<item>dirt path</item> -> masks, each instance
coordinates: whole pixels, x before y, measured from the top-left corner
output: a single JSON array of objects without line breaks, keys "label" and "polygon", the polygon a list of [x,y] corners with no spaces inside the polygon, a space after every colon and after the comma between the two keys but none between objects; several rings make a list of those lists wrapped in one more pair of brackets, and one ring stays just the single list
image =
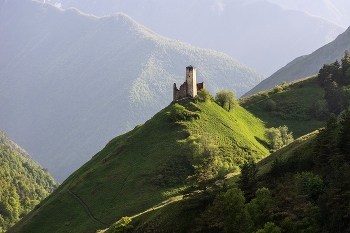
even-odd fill
[{"label": "dirt path", "polygon": [[68,189],[69,192],[77,198],[84,207],[86,210],[90,215],[93,219],[106,226],[108,226],[110,225],[102,222],[98,219],[94,217],[94,216],[88,207],[83,200],[72,191],[73,190]]}]

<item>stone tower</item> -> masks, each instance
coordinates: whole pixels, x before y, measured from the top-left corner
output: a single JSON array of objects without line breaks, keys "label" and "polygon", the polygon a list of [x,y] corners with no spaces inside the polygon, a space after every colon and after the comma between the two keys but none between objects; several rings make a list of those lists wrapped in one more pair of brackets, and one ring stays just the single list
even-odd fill
[{"label": "stone tower", "polygon": [[186,84],[187,82],[186,89],[186,94],[191,97],[193,97],[197,96],[197,91],[196,74],[196,68],[190,65],[191,66],[186,67]]},{"label": "stone tower", "polygon": [[188,66],[187,68],[186,66],[186,81],[181,85],[179,89],[177,89],[176,84],[175,82],[173,85],[173,99],[174,101],[181,98],[188,97],[192,97],[192,98],[197,96],[197,90],[205,89],[205,84],[204,82],[196,84],[196,68],[192,66]]}]

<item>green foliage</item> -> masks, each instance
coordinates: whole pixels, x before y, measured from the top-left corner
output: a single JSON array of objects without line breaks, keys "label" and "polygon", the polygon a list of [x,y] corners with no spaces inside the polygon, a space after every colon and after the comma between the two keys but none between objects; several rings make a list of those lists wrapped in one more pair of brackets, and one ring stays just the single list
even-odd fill
[{"label": "green foliage", "polygon": [[271,112],[276,110],[276,102],[271,99],[269,99],[265,101],[264,104],[264,109],[267,111]]},{"label": "green foliage", "polygon": [[189,181],[192,181],[197,188],[206,192],[208,188],[214,183],[217,177],[218,173],[218,168],[215,163],[215,159],[219,156],[219,150],[217,146],[211,141],[206,137],[202,137],[198,139],[189,139],[188,143],[191,150],[191,155],[190,157],[191,163],[194,169],[194,174],[188,177]]},{"label": "green foliage", "polygon": [[323,99],[324,100],[318,100],[315,104],[315,114],[316,118],[320,120],[324,120],[327,119],[330,113],[329,112],[328,105],[327,101]]},{"label": "green foliage", "polygon": [[256,166],[256,163],[252,160],[248,162],[245,162],[241,167],[240,165],[241,170],[241,174],[239,178],[238,185],[238,186],[244,193],[247,200],[249,201],[253,198],[256,191],[257,175],[258,170]]},{"label": "green foliage", "polygon": [[[319,128],[322,127],[323,121],[317,118],[315,114],[315,103],[320,100],[324,100],[325,91],[319,84],[316,76],[306,78],[292,82],[287,83],[283,88],[284,91],[279,93],[274,93],[273,89],[264,92],[258,93],[252,96],[242,98],[238,100],[240,104],[253,114],[263,120],[268,128],[274,127],[277,128],[281,125],[286,125],[292,131],[295,137],[300,137],[314,131]],[[270,112],[265,107],[265,102],[270,100],[274,101],[276,104],[276,108]],[[300,84],[302,84],[304,88],[299,88]],[[269,95],[268,99],[266,99],[266,95]],[[325,117],[328,118],[329,114]]]},{"label": "green foliage", "polygon": [[206,89],[202,89],[198,91],[197,94],[197,98],[198,100],[203,102],[207,101],[211,101],[213,98],[210,94],[208,90]]},{"label": "green foliage", "polygon": [[25,215],[31,211],[37,204],[49,195],[49,193],[55,189],[57,185],[49,174],[39,167],[24,150],[10,140],[4,132],[0,131],[0,228],[0,232],[5,232]]},{"label": "green foliage", "polygon": [[279,93],[283,91],[283,87],[277,85],[273,88],[273,92],[275,93]]},{"label": "green foliage", "polygon": [[281,228],[277,226],[273,223],[272,222],[268,222],[264,225],[264,229],[259,229],[261,230],[256,231],[256,233],[281,233]]},{"label": "green foliage", "polygon": [[278,149],[290,143],[294,140],[291,132],[288,133],[288,127],[286,126],[279,126],[281,127],[275,128],[273,127],[266,130],[265,132],[265,136],[270,142],[271,149]]},{"label": "green foliage", "polygon": [[248,213],[245,209],[245,201],[244,194],[240,189],[234,188],[230,189],[225,193],[224,198],[224,202],[226,217],[226,221],[224,229],[228,232],[246,232],[248,229],[250,220],[249,217]]},{"label": "green foliage", "polygon": [[130,231],[133,227],[130,223],[133,220],[129,217],[122,217],[114,226],[112,231],[110,232],[113,233],[125,233]]},{"label": "green foliage", "polygon": [[302,195],[307,195],[314,204],[318,200],[319,196],[323,194],[325,190],[324,189],[323,180],[317,175],[315,175],[311,172],[301,172],[303,173],[298,173],[295,175],[295,179],[297,184],[297,192]]},{"label": "green foliage", "polygon": [[215,99],[220,105],[222,107],[226,110],[229,111],[236,105],[237,105],[237,102],[235,98],[235,94],[233,91],[229,91],[224,89],[216,93]]},{"label": "green foliage", "polygon": [[173,104],[170,111],[170,118],[174,121],[179,121],[184,120],[195,119],[199,118],[199,115],[188,110],[183,106],[177,103]]}]

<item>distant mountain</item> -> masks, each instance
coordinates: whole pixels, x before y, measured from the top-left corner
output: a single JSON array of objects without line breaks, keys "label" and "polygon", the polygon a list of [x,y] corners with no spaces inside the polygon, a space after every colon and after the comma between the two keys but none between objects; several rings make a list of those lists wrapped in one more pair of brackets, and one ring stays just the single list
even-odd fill
[{"label": "distant mountain", "polygon": [[134,21],[124,13],[100,18],[82,13],[74,9],[62,10],[52,5],[26,0],[12,0],[4,2],[0,14],[0,124],[13,139],[24,147],[39,163],[48,168],[55,179],[62,181],[100,150],[109,139],[132,129],[138,124],[143,122],[172,101],[172,93],[173,83],[182,84],[185,80],[185,66],[192,65],[197,67],[197,81],[206,83],[208,90],[214,93],[224,88],[234,91],[238,97],[264,79],[262,75],[222,53],[194,47],[176,40],[171,40],[160,36]]},{"label": "distant mountain", "polygon": [[[144,25],[160,35],[186,42],[198,47],[211,49],[225,53],[263,74],[268,76],[283,66],[292,59],[301,55],[307,54],[333,40],[341,33],[345,31],[345,28],[329,21],[298,10],[286,10],[275,4],[266,1],[230,0],[211,0],[207,1],[189,0],[169,0],[165,1],[143,0],[130,1],[124,0],[105,0],[95,1],[73,0],[61,0],[60,3],[63,9],[74,7],[85,13],[99,16],[112,15],[118,12],[127,14],[140,24]],[[53,0],[52,3],[58,3]]]},{"label": "distant mountain", "polygon": [[332,42],[320,48],[312,53],[308,55],[302,56],[295,59],[279,70],[268,78],[264,80],[255,87],[243,95],[244,97],[252,95],[261,91],[267,90],[277,85],[281,85],[283,81],[289,82],[313,75],[318,73],[323,64],[329,64],[333,63],[337,58],[340,63],[340,59],[344,56],[345,49],[346,50],[350,51],[350,27],[345,32],[340,35]]},{"label": "distant mountain", "polygon": [[321,17],[345,27],[350,27],[350,18],[348,13],[350,10],[350,1],[346,0],[320,0],[316,1],[294,0],[268,0],[268,1],[279,5],[286,9],[299,10],[304,11],[311,14],[315,16]]}]

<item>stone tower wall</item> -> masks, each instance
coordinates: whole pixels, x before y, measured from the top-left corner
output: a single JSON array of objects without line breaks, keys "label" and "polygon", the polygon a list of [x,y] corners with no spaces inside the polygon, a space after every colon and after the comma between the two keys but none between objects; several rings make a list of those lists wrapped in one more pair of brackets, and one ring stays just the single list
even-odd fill
[{"label": "stone tower wall", "polygon": [[187,95],[191,97],[195,97],[197,95],[197,91],[196,74],[196,68],[191,66],[187,66],[189,67],[186,67],[186,82],[187,84],[186,89]]},{"label": "stone tower wall", "polygon": [[180,87],[180,89],[177,89],[176,84],[177,83],[174,83],[173,92],[173,101],[177,100],[178,99],[186,97],[186,82],[184,82]]}]

